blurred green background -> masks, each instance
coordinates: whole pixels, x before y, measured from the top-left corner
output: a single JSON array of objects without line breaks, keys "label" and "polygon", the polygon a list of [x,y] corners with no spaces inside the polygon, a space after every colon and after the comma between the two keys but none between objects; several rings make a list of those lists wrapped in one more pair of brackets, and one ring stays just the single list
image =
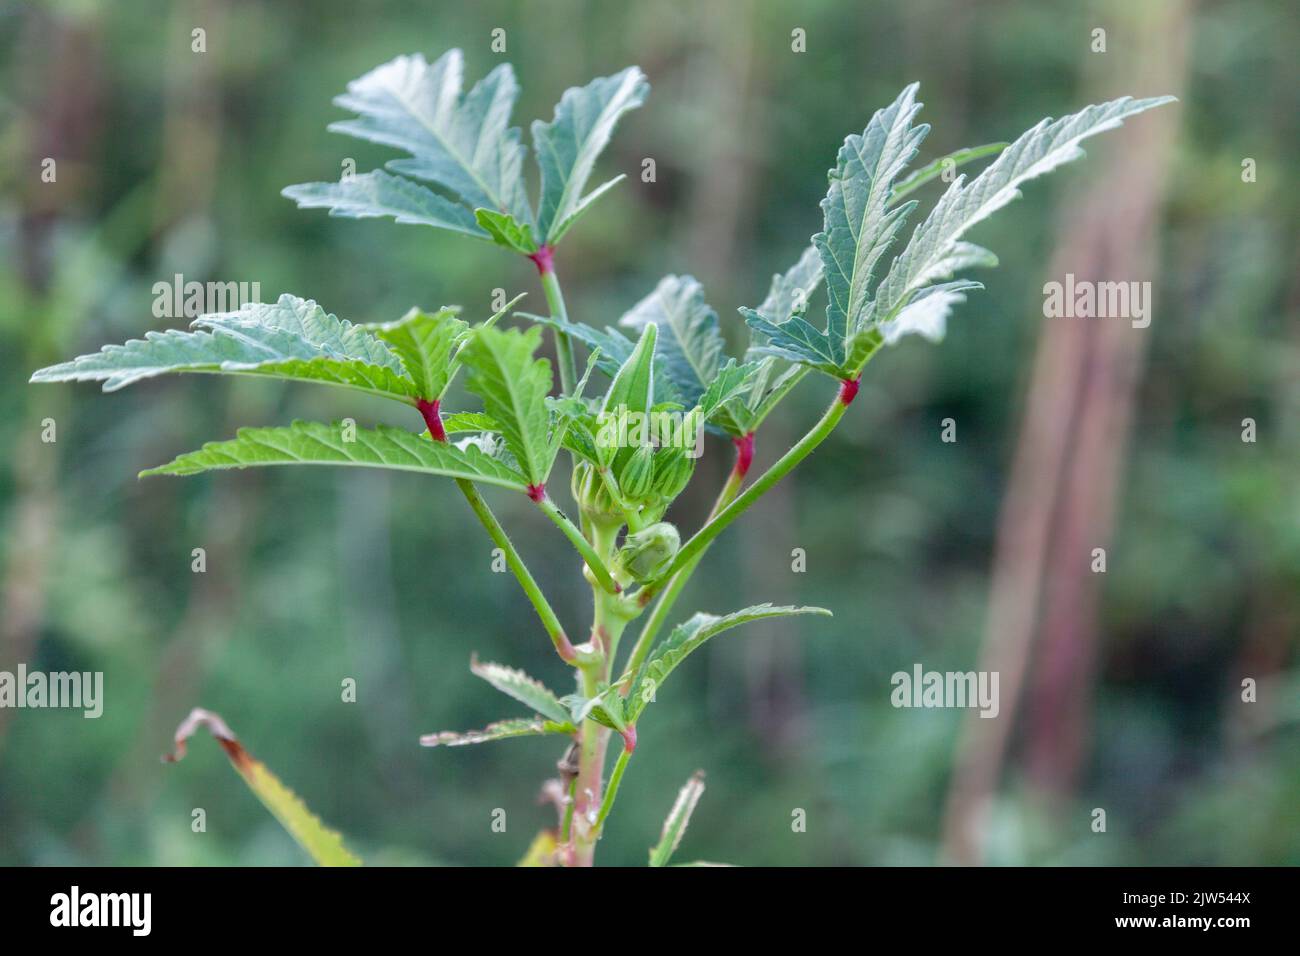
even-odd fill
[{"label": "blurred green background", "polygon": [[[105,397],[93,385],[27,386],[34,368],[178,322],[152,318],[152,283],[172,278],[260,282],[263,300],[293,291],[352,321],[393,320],[413,305],[462,304],[469,319],[485,317],[495,287],[543,303],[531,265],[490,247],[391,221],[331,219],[278,196],[285,184],[337,178],[345,156],[367,171],[395,154],[325,131],[345,82],[400,53],[464,47],[471,82],[496,64],[489,31],[501,26],[523,89],[515,123],[548,117],[563,89],[638,62],[653,83],[649,103],[624,120],[594,179],[630,174],[567,239],[559,263],[574,318],[609,324],[668,272],[697,275],[737,349],[744,338],[736,307],[756,304],[822,224],[818,207],[838,143],[915,78],[934,128],[921,157],[1016,135],[1039,119],[1118,95],[1177,94],[1182,103],[1092,141],[1088,158],[1043,181],[973,236],[1003,261],[955,318],[941,347],[912,339],[873,362],[857,404],[832,439],[711,551],[676,616],[767,601],[827,605],[836,617],[752,626],[694,656],[652,709],[597,859],[639,865],[682,781],[702,767],[709,784],[680,856],[753,864],[925,864],[941,862],[1136,864],[1300,862],[1300,271],[1297,267],[1297,18],[1278,3],[790,2],[473,3],[73,0],[0,4],[0,669],[103,670],[106,712],[0,711],[0,863],[298,864],[306,861],[206,739],[178,767],[159,764],[174,727],[196,703],[212,709],[370,863],[512,863],[553,815],[536,797],[562,748],[527,739],[449,751],[419,748],[419,733],[474,727],[514,712],[466,669],[471,650],[557,684],[567,679],[512,577],[490,573],[490,546],[450,482],[307,468],[137,482],[135,472],[247,425],[350,416],[419,428],[421,423],[342,392],[200,376],[159,379]],[[1097,249],[1110,278],[1153,280],[1154,323],[1116,346],[1042,313],[1042,283],[1085,268]],[[1004,680],[999,741],[958,711],[891,708],[889,675],[903,669],[967,670],[998,660]],[[590,600],[555,529],[509,495],[489,495],[571,630],[582,632]],[[759,435],[758,466],[771,461],[815,419],[833,386],[809,378]],[[674,519],[693,529],[731,463],[725,446],[711,447]],[[1028,641],[1007,640],[995,594],[1031,610]],[[1090,381],[1118,366],[1118,385],[1061,392],[1063,367]],[[1100,457],[1083,452],[1091,401],[1108,424]],[[1038,561],[1015,546],[1035,526],[1053,542]],[[1066,450],[1069,483],[1040,463],[1054,440]],[[1088,553],[1107,546],[1107,573],[1091,575]],[[359,681],[356,704],[339,701],[343,677]],[[192,548],[207,549],[207,573],[190,573]],[[791,549],[807,550],[807,574],[791,573]],[[57,183],[41,182],[42,158],[57,158]],[[1241,702],[1244,677],[1258,680],[1258,702]],[[190,832],[194,807],[207,810],[207,833]],[[190,52],[193,28],[206,29],[207,53]],[[940,420],[952,417],[959,440],[940,442]],[[792,29],[806,30],[807,53],[791,52]],[[1092,832],[1093,808],[1107,810],[1107,833]],[[1007,672],[1019,669],[1024,689],[1010,700]],[[57,421],[57,443],[39,440],[45,418]],[[643,157],[656,159],[657,182],[639,177]],[[1257,421],[1258,441],[1241,442],[1245,417]],[[507,810],[506,833],[491,831],[493,809]],[[807,832],[791,832],[793,809],[806,810]],[[1022,502],[1051,505],[1029,521]]]}]

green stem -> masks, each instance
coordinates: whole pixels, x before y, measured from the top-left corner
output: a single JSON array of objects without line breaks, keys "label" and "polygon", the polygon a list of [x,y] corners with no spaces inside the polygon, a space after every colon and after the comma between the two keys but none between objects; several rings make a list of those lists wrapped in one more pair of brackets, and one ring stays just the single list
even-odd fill
[{"label": "green stem", "polygon": [[[540,280],[552,318],[568,323],[567,311],[561,287],[549,253],[544,260],[534,259],[539,268]],[[575,367],[569,335],[557,329],[555,333],[556,351],[561,383],[562,395],[572,395],[575,382]]]},{"label": "green stem", "polygon": [[496,545],[502,549],[508,565],[536,610],[560,657],[571,664],[575,661],[576,653],[555,613],[518,553],[505,530],[495,516],[475,485],[467,479],[456,479],[456,483],[461,489],[474,512]]},{"label": "green stem", "polygon": [[[703,550],[675,574],[657,600],[639,635],[623,670],[624,674],[635,674],[652,648],[655,638],[663,626],[676,601],[703,557]],[[752,453],[752,434],[747,437],[749,444],[747,448],[738,447],[736,462],[718,495],[705,523],[714,519],[718,513],[735,499],[743,483]],[[631,681],[621,689],[624,696],[631,690]]]},{"label": "green stem", "polygon": [[551,499],[543,494],[540,498],[534,499],[541,510],[562,530],[582,556],[593,577],[602,589],[610,594],[617,594],[622,590],[611,576],[604,562],[579,529],[558,508]]},{"label": "green stem", "polygon": [[[602,781],[607,747],[612,731],[593,720],[587,719],[582,724],[578,774],[576,782],[576,810],[571,829],[572,859],[579,866],[591,866],[605,802],[602,796]],[[615,648],[627,622],[621,606],[621,599],[593,588],[594,612],[592,646],[606,650],[580,669],[580,686],[583,697],[594,697],[608,677],[612,656],[610,649]],[[612,548],[613,536],[601,536],[602,547]]]},{"label": "green stem", "polygon": [[843,416],[857,390],[857,379],[844,382],[839,393],[814,427],[749,487],[687,541],[658,581],[649,586],[651,598],[674,575],[689,564],[708,547],[715,538],[817,447],[833,430]]}]

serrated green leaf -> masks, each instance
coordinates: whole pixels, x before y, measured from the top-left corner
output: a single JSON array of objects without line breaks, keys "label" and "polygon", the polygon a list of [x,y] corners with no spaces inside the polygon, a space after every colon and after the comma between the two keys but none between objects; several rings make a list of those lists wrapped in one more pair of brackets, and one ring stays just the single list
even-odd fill
[{"label": "serrated green leaf", "polygon": [[569,722],[569,713],[555,694],[538,681],[520,670],[492,662],[480,663],[475,656],[471,662],[471,672],[486,681],[499,691],[522,703],[543,717],[558,723]]},{"label": "serrated green leaf", "polygon": [[750,327],[767,339],[766,344],[752,347],[752,353],[758,355],[769,355],[816,369],[838,378],[844,377],[845,341],[837,334],[833,335],[817,329],[800,316],[795,315],[780,325],[773,324],[753,310],[742,307],[740,313]]},{"label": "serrated green leaf", "polygon": [[173,753],[164,757],[164,762],[177,762],[185,756],[188,740],[199,727],[205,727],[221,744],[233,766],[255,795],[302,848],[321,866],[360,866],[362,861],[346,849],[339,833],[326,827],[306,806],[296,794],[287,787],[260,761],[255,759],[242,745],[219,715],[196,707],[176,730]]},{"label": "serrated green leaf", "polygon": [[[206,443],[200,450],[178,456],[171,463],[141,472],[140,477],[159,475],[192,475],[211,470],[293,464],[338,465],[385,468],[462,478],[524,491],[525,477],[498,460],[472,447],[463,449],[397,428],[383,425],[370,429],[342,425],[297,421],[287,427],[241,428],[233,440]],[[343,440],[355,430],[354,441]]]},{"label": "serrated green leaf", "polygon": [[599,693],[589,698],[579,694],[569,694],[559,700],[568,709],[572,722],[579,727],[585,719],[590,719],[608,728],[621,733],[626,729],[627,723],[624,718],[625,703],[616,688],[605,686]]},{"label": "serrated green leaf", "polygon": [[733,415],[728,410],[728,403],[742,400],[766,373],[765,359],[739,364],[733,359],[728,359],[727,364],[718,370],[713,380],[700,397],[697,403],[706,421],[721,415],[727,416],[728,432],[738,437],[744,431],[736,431],[740,426]]},{"label": "serrated green leaf", "polygon": [[532,222],[521,169],[525,149],[519,141],[519,131],[508,127],[519,88],[509,63],[499,65],[462,97],[464,64],[461,50],[452,49],[430,65],[420,54],[400,56],[348,84],[347,92],[335,99],[335,104],[358,114],[356,119],[332,123],[329,130],[403,149],[412,157],[388,162],[391,170],[436,184],[472,210],[480,207],[508,213],[521,223]]},{"label": "serrated green leaf", "polygon": [[997,154],[1007,147],[1009,143],[1001,142],[957,150],[935,160],[923,167],[912,172],[895,184],[892,192],[891,203],[895,203],[918,189],[944,172],[945,168],[953,170],[968,163]]},{"label": "serrated green leaf", "polygon": [[522,333],[515,329],[504,331],[494,328],[478,328],[462,352],[462,359],[471,372],[466,387],[483,399],[486,413],[500,424],[502,437],[518,462],[529,485],[540,486],[545,484],[558,449],[558,441],[553,441],[546,399],[552,387],[553,379],[549,360],[533,358],[541,342],[541,329],[533,327]]},{"label": "serrated green leaf", "polygon": [[366,326],[384,341],[399,358],[407,374],[415,382],[417,397],[430,401],[441,399],[451,379],[454,365],[452,358],[469,331],[469,325],[457,317],[457,310],[445,307],[431,314],[414,307],[401,319],[391,323]]},{"label": "serrated green leaf", "polygon": [[482,729],[462,732],[444,731],[420,736],[420,744],[427,747],[450,746],[463,746],[517,737],[559,734],[570,735],[576,733],[576,727],[570,723],[559,723],[538,718],[525,719],[511,719],[495,722]]},{"label": "serrated green leaf", "polygon": [[491,236],[493,242],[508,250],[527,255],[537,252],[538,246],[533,236],[531,224],[521,223],[509,214],[481,208],[475,209],[474,216],[479,226]]},{"label": "serrated green leaf", "polygon": [[831,611],[818,607],[775,606],[770,603],[752,606],[723,616],[698,613],[672,631],[667,638],[658,644],[642,665],[637,675],[631,677],[631,690],[625,697],[625,721],[634,725],[652,695],[660,690],[666,677],[688,656],[711,638],[731,628],[757,620],[807,614],[831,616]]},{"label": "serrated green leaf", "polygon": [[906,203],[889,209],[894,181],[913,157],[929,129],[928,124],[911,125],[921,105],[915,101],[917,83],[906,87],[890,106],[876,112],[862,134],[848,135],[837,156],[837,165],[830,173],[830,190],[821,205],[824,215],[824,230],[812,238],[821,257],[828,291],[827,334],[846,342],[861,329],[864,314],[871,299],[870,286],[875,266],[893,241],[904,220],[916,203]]},{"label": "serrated green leaf", "polygon": [[1125,97],[1054,120],[1044,119],[1001,152],[997,159],[968,183],[960,176],[952,183],[923,222],[918,225],[877,290],[876,320],[883,324],[892,320],[924,286],[951,277],[954,272],[971,264],[973,248],[959,241],[965,232],[1019,196],[1018,186],[1084,155],[1078,144],[1087,137],[1118,127],[1128,117],[1174,100],[1171,96],[1138,100]]},{"label": "serrated green leaf", "polygon": [[541,193],[538,212],[538,233],[544,244],[554,244],[592,202],[613,184],[608,182],[583,198],[583,192],[597,159],[606,146],[619,119],[626,112],[641,105],[650,88],[639,68],[634,66],[608,77],[597,78],[582,88],[571,88],[564,93],[549,124],[538,120],[532,124],[533,141],[541,174]]},{"label": "serrated green leaf", "polygon": [[703,771],[697,771],[681,789],[663,825],[659,842],[650,851],[649,866],[654,867],[664,867],[678,848],[689,824],[690,819],[705,789]]},{"label": "serrated green leaf", "polygon": [[287,186],[280,193],[296,202],[299,208],[326,208],[332,217],[357,218],[393,217],[399,224],[424,224],[479,239],[492,240],[491,233],[480,226],[471,210],[409,180],[378,170],[362,174],[356,174],[336,182],[312,182]]},{"label": "serrated green leaf", "polygon": [[230,313],[203,315],[194,321],[197,331],[148,332],[145,338],[107,346],[99,351],[35,372],[31,382],[102,380],[104,391],[113,391],[138,381],[166,373],[241,374],[310,381],[353,388],[408,402],[415,396],[416,384],[408,378],[398,357],[374,334],[324,311],[316,302],[285,294],[274,304],[252,303]]}]

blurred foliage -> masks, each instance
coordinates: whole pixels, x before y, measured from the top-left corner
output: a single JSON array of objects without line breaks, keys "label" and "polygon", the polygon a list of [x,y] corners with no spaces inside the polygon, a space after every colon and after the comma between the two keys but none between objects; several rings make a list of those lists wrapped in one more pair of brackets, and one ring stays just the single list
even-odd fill
[{"label": "blurred foliage", "polygon": [[[158,763],[175,726],[196,703],[221,713],[249,747],[371,863],[513,863],[552,814],[536,797],[560,752],[533,739],[454,751],[421,750],[419,733],[501,718],[497,696],[467,674],[469,652],[522,667],[553,684],[567,678],[511,577],[490,573],[490,545],[449,482],[310,469],[136,482],[135,472],[245,425],[380,414],[348,395],[266,382],[177,377],[103,397],[91,386],[27,386],[33,368],[176,322],[152,318],[152,284],[172,277],[260,282],[263,300],[294,291],[353,321],[393,320],[413,305],[463,304],[469,318],[486,316],[495,287],[543,302],[529,263],[425,229],[300,211],[278,195],[284,184],[337,177],[345,156],[366,171],[392,153],[326,132],[345,82],[399,53],[465,47],[471,78],[495,65],[489,31],[502,26],[524,90],[515,121],[547,118],[564,88],[639,62],[654,86],[647,106],[625,119],[601,168],[630,175],[568,238],[561,266],[573,317],[607,324],[669,272],[696,274],[730,334],[822,222],[818,205],[838,143],[915,78],[935,129],[922,158],[1002,137],[1084,104],[1089,32],[1107,9],[1086,4],[675,2],[273,3],[268,0],[66,1],[0,5],[0,495],[6,616],[17,622],[15,595],[39,608],[30,642],[0,645],[0,668],[104,670],[107,704],[99,721],[64,710],[0,714],[0,863],[305,863],[305,858],[208,746],[172,769]],[[1175,163],[1167,171],[1156,314],[1104,594],[1089,752],[1081,781],[1064,805],[1040,799],[1012,759],[989,827],[995,863],[1300,863],[1297,637],[1300,627],[1300,326],[1296,260],[1297,20],[1274,3],[1198,3]],[[856,406],[832,441],[711,552],[679,608],[723,612],[759,601],[830,606],[836,618],[786,621],[714,644],[685,670],[645,724],[599,859],[640,865],[681,782],[703,767],[709,780],[680,856],[750,863],[933,863],[960,712],[893,710],[888,676],[901,668],[972,669],[983,635],[994,527],[1023,404],[1061,193],[1090,174],[1086,162],[1042,184],[974,237],[1002,257],[936,348],[914,339],[873,363]],[[580,630],[588,600],[556,530],[510,497],[491,496],[564,620]],[[813,420],[829,388],[809,378],[759,437],[760,467]],[[718,444],[675,519],[693,528],[731,462]],[[1111,30],[1109,57],[1143,57],[1147,38]],[[1258,712],[1237,701],[1241,673],[1260,679]],[[962,422],[957,444],[937,440],[944,416]],[[1091,834],[1088,812],[1108,808],[1109,834]],[[40,182],[42,157],[58,156],[57,184]],[[789,573],[793,547],[807,549],[808,574]],[[193,547],[207,548],[208,573],[190,573]],[[342,678],[358,679],[358,702],[340,703]],[[208,833],[189,832],[193,807],[207,809]],[[57,444],[37,440],[44,418],[58,421]],[[1245,416],[1258,420],[1258,443],[1239,441]],[[792,28],[807,30],[808,53],[790,52]],[[206,28],[207,53],[190,52],[191,29]],[[640,182],[641,158],[656,159],[657,182]],[[1244,156],[1258,161],[1258,182],[1241,183]],[[808,811],[807,833],[790,832],[794,807]],[[507,810],[507,833],[491,832],[493,809]],[[739,591],[723,608],[711,578]],[[1123,148],[1118,133],[1092,151]]]}]

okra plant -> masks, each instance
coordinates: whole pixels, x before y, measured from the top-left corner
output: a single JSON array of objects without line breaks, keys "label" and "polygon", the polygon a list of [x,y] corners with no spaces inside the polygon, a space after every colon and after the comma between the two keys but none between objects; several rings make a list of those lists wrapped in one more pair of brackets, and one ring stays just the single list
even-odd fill
[{"label": "okra plant", "polygon": [[[820,608],[760,605],[720,614],[699,612],[670,628],[677,599],[715,539],[828,437],[853,403],[865,365],[883,350],[912,333],[938,341],[953,307],[982,285],[957,273],[997,264],[993,253],[963,238],[971,228],[1017,197],[1019,185],[1083,155],[1078,143],[1170,98],[1118,99],[1035,125],[1013,142],[964,149],[906,173],[929,129],[918,117],[917,84],[908,86],[839,149],[822,204],[823,226],[791,269],[775,276],[758,307],[741,309],[749,342],[742,355],[728,358],[717,315],[690,276],[668,276],[612,326],[569,316],[557,268],[564,239],[622,175],[587,189],[597,161],[622,115],[642,104],[650,87],[636,66],[564,93],[551,120],[531,127],[540,183],[537,204],[530,202],[520,132],[508,124],[519,88],[510,65],[499,65],[462,96],[463,57],[454,49],[430,64],[420,55],[398,57],[349,84],[335,104],[356,115],[329,128],[402,151],[383,169],[285,188],[297,205],[351,218],[386,217],[490,244],[535,263],[548,315],[513,312],[524,328],[503,328],[516,300],[483,321],[467,321],[456,308],[416,309],[391,321],[352,323],[294,295],[197,318],[190,331],[159,331],[34,373],[32,381],[102,380],[105,392],[170,371],[264,376],[347,388],[406,404],[424,429],[317,422],[247,428],[141,475],[192,475],[219,469],[296,464],[333,464],[412,471],[452,479],[512,571],[575,687],[564,695],[509,665],[472,661],[472,672],[531,712],[473,731],[422,736],[425,747],[456,746],[527,736],[561,738],[557,778],[545,784],[558,816],[528,850],[525,862],[589,866],[635,751],[638,731],[674,670],[712,637],[756,619],[831,612]],[[524,494],[558,531],[554,547],[575,549],[593,596],[591,628],[579,637],[561,622],[483,493]],[[357,862],[338,839],[240,745],[220,717],[197,709],[177,732],[178,755],[195,727],[205,725],[222,743],[251,787],[319,863]],[[820,375],[835,383],[827,410],[797,442],[747,485],[756,434],[768,416],[803,379]],[[669,518],[672,504],[690,483],[706,433],[736,446],[733,466],[705,523],[685,538]],[[680,792],[649,862],[663,865],[678,845],[704,784],[697,774]],[[948,187],[899,248],[899,236],[918,208],[913,194],[941,175]],[[449,410],[444,403],[461,370],[478,408]],[[826,284],[825,323],[809,321],[809,299]],[[973,179],[953,174],[957,166],[995,156]],[[559,381],[541,350],[545,329],[553,339]],[[618,752],[606,778],[610,741]]]}]

